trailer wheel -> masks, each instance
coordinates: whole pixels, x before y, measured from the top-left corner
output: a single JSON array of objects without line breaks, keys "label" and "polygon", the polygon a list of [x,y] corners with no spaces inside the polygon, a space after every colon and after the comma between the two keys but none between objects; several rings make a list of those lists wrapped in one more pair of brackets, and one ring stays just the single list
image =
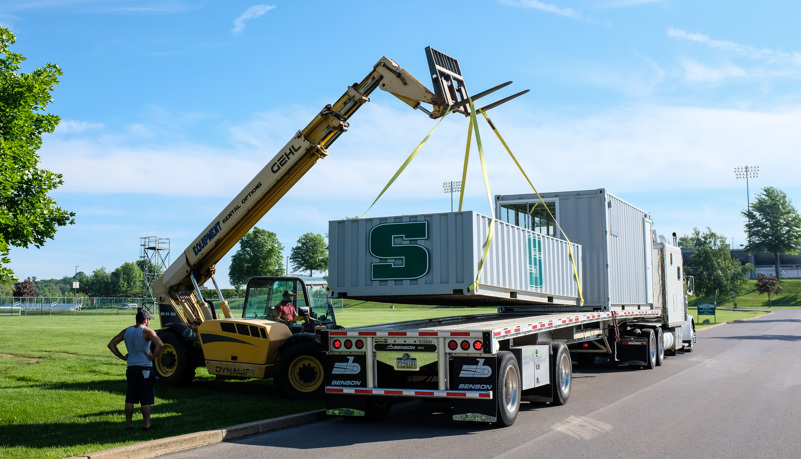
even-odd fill
[{"label": "trailer wheel", "polygon": [[324,379],[323,357],[319,344],[311,341],[303,341],[292,345],[279,354],[275,366],[274,381],[278,389],[284,396],[294,399],[307,399],[323,397],[324,392],[323,377]]},{"label": "trailer wheel", "polygon": [[519,411],[522,394],[519,365],[517,360],[511,352],[507,351],[499,352],[498,372],[497,377],[497,410],[499,415],[497,419],[498,425],[507,427],[513,425],[518,415]]},{"label": "trailer wheel", "polygon": [[562,343],[553,343],[552,348],[551,375],[551,382],[553,395],[552,397],[554,405],[563,405],[567,403],[570,395],[572,380],[572,364],[568,348]]},{"label": "trailer wheel", "polygon": [[647,359],[645,367],[643,368],[652,369],[656,367],[657,355],[657,346],[655,332],[651,329],[644,329],[641,331],[645,334],[646,340],[646,357]]},{"label": "trailer wheel", "polygon": [[170,332],[164,332],[159,335],[163,343],[162,352],[154,359],[154,366],[158,377],[157,383],[167,386],[179,386],[189,384],[195,375],[195,366],[190,360],[190,353],[189,348],[186,342],[174,333]]},{"label": "trailer wheel", "polygon": [[665,355],[665,350],[664,343],[663,332],[661,328],[656,328],[656,342],[657,344],[656,363],[657,366],[661,366],[663,363]]}]

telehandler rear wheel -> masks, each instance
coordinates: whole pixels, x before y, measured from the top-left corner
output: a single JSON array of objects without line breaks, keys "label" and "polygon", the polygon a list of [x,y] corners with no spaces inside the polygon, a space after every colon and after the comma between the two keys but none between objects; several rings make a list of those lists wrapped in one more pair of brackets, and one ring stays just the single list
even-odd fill
[{"label": "telehandler rear wheel", "polygon": [[162,351],[153,362],[158,376],[157,383],[168,386],[177,386],[189,384],[194,377],[195,373],[195,367],[190,361],[189,349],[186,343],[174,333],[170,332],[159,333],[159,335],[163,343]]},{"label": "telehandler rear wheel", "polygon": [[323,397],[324,392],[323,381],[324,377],[323,356],[318,343],[310,341],[302,341],[290,346],[279,354],[275,367],[274,381],[278,389],[284,396],[294,399],[307,399]]}]

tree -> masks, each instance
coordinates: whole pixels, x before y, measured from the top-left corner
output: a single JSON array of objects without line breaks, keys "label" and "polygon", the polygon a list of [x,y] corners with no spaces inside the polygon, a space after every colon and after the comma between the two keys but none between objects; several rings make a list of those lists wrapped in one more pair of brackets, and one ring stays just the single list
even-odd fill
[{"label": "tree", "polygon": [[15,289],[13,295],[15,297],[37,297],[37,292],[34,283],[30,278],[23,281],[15,283]]},{"label": "tree", "polygon": [[775,258],[775,277],[780,279],[780,254],[797,254],[801,249],[801,217],[784,192],[773,187],[766,187],[755,199],[749,210],[742,212],[743,216],[747,217],[746,229],[748,236],[747,251],[751,254],[758,252],[765,252],[773,254]]},{"label": "tree", "polygon": [[779,294],[783,289],[779,284],[779,280],[775,275],[767,276],[763,273],[759,273],[757,277],[756,285],[756,289],[760,294],[767,293],[769,300],[769,307],[772,307],[771,300],[771,296]]},{"label": "tree", "polygon": [[115,296],[132,297],[141,295],[143,284],[143,276],[142,272],[137,264],[132,262],[126,262],[111,273],[111,283],[113,287],[113,293]]},{"label": "tree", "polygon": [[710,228],[703,234],[695,227],[691,238],[695,244],[695,249],[692,254],[690,265],[686,271],[694,277],[696,293],[700,296],[715,294],[725,297],[738,293],[745,287],[748,282],[746,276],[754,269],[751,264],[743,265],[731,256],[731,251],[725,237],[712,232]]},{"label": "tree", "polygon": [[40,280],[35,283],[35,288],[37,292],[37,296],[48,297],[58,297],[63,296],[58,284],[58,280],[54,279],[50,279],[48,280]]},{"label": "tree", "polygon": [[696,249],[696,242],[692,236],[684,235],[678,238],[678,247],[684,249]]},{"label": "tree", "polygon": [[284,269],[282,252],[284,248],[275,233],[255,227],[241,239],[238,250],[232,257],[229,269],[229,281],[236,290],[247,283],[248,279],[254,276],[274,276],[284,274]]},{"label": "tree", "polygon": [[82,285],[82,290],[87,293],[88,296],[103,297],[112,296],[112,288],[111,275],[105,270],[107,269],[101,267],[101,268],[95,270],[92,275],[85,279]]},{"label": "tree", "polygon": [[297,245],[291,249],[290,259],[293,269],[308,270],[310,278],[314,271],[326,271],[328,267],[328,247],[325,239],[323,235],[313,233],[309,232],[304,234],[298,239]]},{"label": "tree", "polygon": [[25,57],[17,53],[10,52],[9,48],[17,39],[8,29],[0,27],[0,280],[14,278],[14,272],[6,266],[10,263],[9,247],[41,247],[47,239],[53,239],[58,227],[74,224],[74,213],[61,209],[48,193],[63,184],[62,175],[38,168],[39,158],[37,151],[41,146],[43,134],[52,133],[60,120],[58,116],[43,112],[52,99],[51,94],[62,72],[58,66],[50,63],[27,74],[19,72]]}]

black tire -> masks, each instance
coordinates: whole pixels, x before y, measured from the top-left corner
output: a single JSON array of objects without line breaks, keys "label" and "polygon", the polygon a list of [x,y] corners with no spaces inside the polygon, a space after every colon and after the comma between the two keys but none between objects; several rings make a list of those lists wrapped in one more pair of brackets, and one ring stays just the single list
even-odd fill
[{"label": "black tire", "polygon": [[552,346],[552,357],[550,369],[552,392],[552,405],[563,405],[567,403],[570,395],[572,383],[572,364],[570,354],[567,346],[562,343],[554,343]]},{"label": "black tire", "polygon": [[162,350],[154,361],[154,367],[158,376],[157,381],[159,384],[167,386],[180,386],[189,384],[195,376],[195,366],[191,357],[189,345],[175,333],[167,331],[159,334],[163,344]]},{"label": "black tire", "polygon": [[496,385],[497,391],[497,408],[498,416],[496,421],[498,425],[507,427],[513,425],[519,413],[520,403],[522,395],[521,375],[517,360],[511,352],[507,351],[499,352],[497,381]]},{"label": "black tire", "polygon": [[644,369],[654,369],[656,365],[658,351],[657,350],[656,335],[652,329],[642,329],[642,332],[646,339],[646,358]]},{"label": "black tire", "polygon": [[370,420],[380,421],[385,419],[388,415],[392,406],[392,398],[383,396],[379,396],[377,397],[370,397],[366,398],[365,417]]},{"label": "black tire", "polygon": [[319,398],[324,395],[324,372],[323,357],[320,344],[313,341],[300,341],[283,350],[278,356],[275,367],[274,381],[281,394],[292,399],[306,399]]},{"label": "black tire", "polygon": [[663,363],[665,355],[665,349],[664,345],[663,332],[661,328],[656,328],[655,332],[656,336],[657,349],[656,358],[656,365],[660,367]]}]

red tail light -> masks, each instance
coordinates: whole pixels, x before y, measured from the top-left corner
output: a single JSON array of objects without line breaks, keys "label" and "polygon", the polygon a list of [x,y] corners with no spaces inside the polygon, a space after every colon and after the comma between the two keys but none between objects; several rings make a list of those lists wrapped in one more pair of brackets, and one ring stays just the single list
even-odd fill
[{"label": "red tail light", "polygon": [[476,340],[478,341],[474,341],[473,346],[474,349],[478,351],[482,350],[483,349],[483,345],[482,341]]},{"label": "red tail light", "polygon": [[339,339],[335,339],[332,344],[333,348],[335,349],[339,349],[342,347],[342,343]]}]

